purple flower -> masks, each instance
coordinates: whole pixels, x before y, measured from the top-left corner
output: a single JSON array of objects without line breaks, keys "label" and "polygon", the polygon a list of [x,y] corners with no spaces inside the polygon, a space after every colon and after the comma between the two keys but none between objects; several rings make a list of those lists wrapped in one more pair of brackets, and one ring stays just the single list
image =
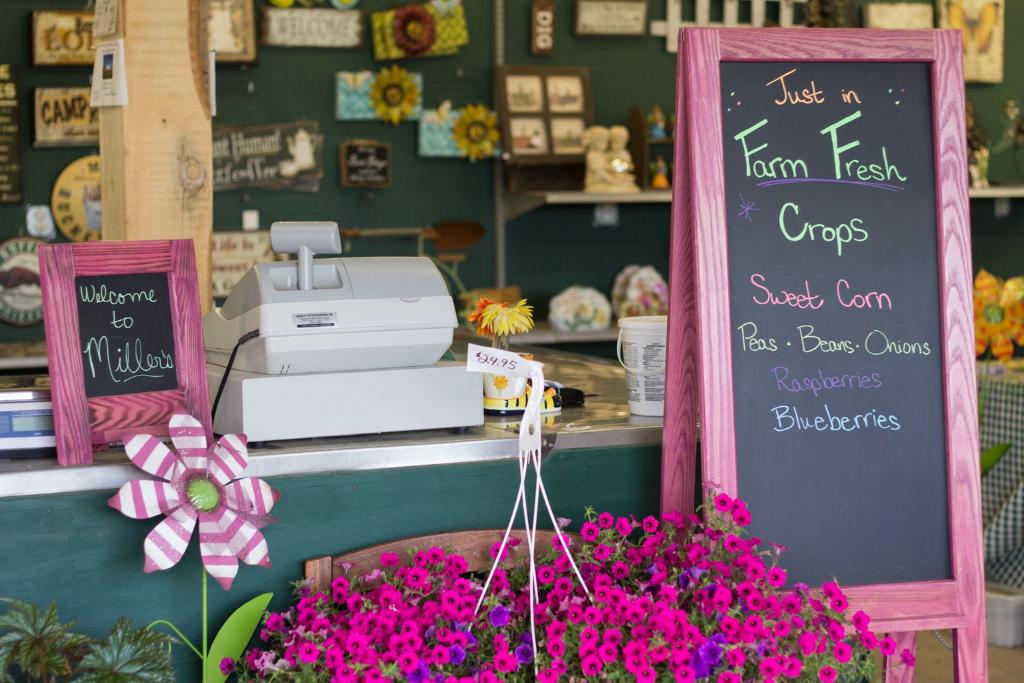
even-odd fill
[{"label": "purple flower", "polygon": [[418,667],[407,675],[408,683],[423,683],[429,679],[430,674],[429,670],[424,661],[420,660]]},{"label": "purple flower", "polygon": [[509,622],[509,613],[506,607],[500,604],[491,609],[489,616],[489,620],[492,627],[499,628],[506,626]]},{"label": "purple flower", "polygon": [[221,661],[219,665],[221,672],[225,674],[230,674],[234,669],[235,664],[234,659],[228,657],[224,657]]},{"label": "purple flower", "polygon": [[449,658],[451,663],[455,665],[460,665],[465,660],[466,654],[465,650],[460,645],[456,644],[450,647],[449,652]]},{"label": "purple flower", "polygon": [[516,660],[519,664],[527,664],[533,660],[533,650],[531,646],[524,643],[517,647],[514,652]]},{"label": "purple flower", "polygon": [[696,668],[697,678],[706,677],[715,669],[723,657],[724,651],[722,646],[725,642],[725,637],[721,634],[717,634],[705,642],[697,649],[697,659]]},{"label": "purple flower", "polygon": [[532,637],[530,633],[525,631],[519,636],[519,642],[525,644],[532,644]]}]

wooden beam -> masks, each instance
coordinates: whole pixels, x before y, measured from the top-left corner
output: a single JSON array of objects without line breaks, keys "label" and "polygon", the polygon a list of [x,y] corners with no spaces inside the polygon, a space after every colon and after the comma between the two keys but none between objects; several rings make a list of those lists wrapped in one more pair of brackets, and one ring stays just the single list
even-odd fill
[{"label": "wooden beam", "polygon": [[205,313],[212,302],[210,260],[212,225],[212,136],[209,101],[205,27],[206,5],[204,0],[118,0],[118,38],[123,36],[129,105],[122,107],[107,107],[100,109],[100,147],[102,164],[103,240],[169,239],[181,238],[194,240],[202,309]]}]

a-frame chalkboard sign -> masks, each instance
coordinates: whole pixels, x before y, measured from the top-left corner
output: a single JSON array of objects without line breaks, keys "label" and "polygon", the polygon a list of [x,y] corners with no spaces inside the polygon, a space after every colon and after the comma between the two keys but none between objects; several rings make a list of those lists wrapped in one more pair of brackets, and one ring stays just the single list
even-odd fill
[{"label": "a-frame chalkboard sign", "polygon": [[63,465],[91,464],[93,451],[138,433],[166,435],[169,418],[176,412],[186,412],[201,421],[207,436],[212,436],[194,247],[192,240],[158,240],[45,245],[38,249],[58,461]]},{"label": "a-frame chalkboard sign", "polygon": [[[685,29],[680,38],[672,245],[663,507],[690,507],[698,407],[704,484],[742,497],[751,505],[756,535],[789,547],[783,560],[792,580],[815,585],[834,578],[844,586],[852,604],[871,613],[875,630],[898,635],[899,646],[913,648],[915,630],[953,628],[957,681],[987,680],[972,301],[961,39],[959,31]],[[912,669],[887,666],[887,681],[912,680]]]}]

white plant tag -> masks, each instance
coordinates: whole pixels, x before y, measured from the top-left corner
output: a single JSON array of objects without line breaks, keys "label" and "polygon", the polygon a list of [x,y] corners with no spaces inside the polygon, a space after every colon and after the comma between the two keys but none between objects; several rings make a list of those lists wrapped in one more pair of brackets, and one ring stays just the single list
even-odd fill
[{"label": "white plant tag", "polygon": [[538,362],[524,359],[517,353],[490,347],[469,344],[467,352],[467,370],[472,372],[493,373],[498,373],[523,377],[530,377],[532,368],[542,368],[543,364]]}]

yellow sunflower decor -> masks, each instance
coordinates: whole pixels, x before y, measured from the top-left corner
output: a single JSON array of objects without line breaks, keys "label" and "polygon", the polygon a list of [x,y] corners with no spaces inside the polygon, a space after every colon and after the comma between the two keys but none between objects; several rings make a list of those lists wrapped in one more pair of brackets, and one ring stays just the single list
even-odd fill
[{"label": "yellow sunflower decor", "polygon": [[467,317],[468,322],[477,324],[477,333],[483,336],[490,336],[493,340],[493,346],[508,349],[508,338],[512,335],[529,332],[534,326],[532,306],[528,305],[526,299],[521,299],[517,304],[499,303],[481,297]]},{"label": "yellow sunflower decor", "polygon": [[420,88],[408,71],[397,65],[383,68],[377,76],[371,86],[370,97],[376,116],[381,119],[394,125],[413,116],[419,105],[421,96]]},{"label": "yellow sunflower decor", "polygon": [[465,106],[459,110],[459,115],[452,127],[452,135],[459,150],[472,161],[488,158],[494,155],[497,144],[500,140],[500,133],[497,127],[497,115],[483,104]]},{"label": "yellow sunflower decor", "polygon": [[981,270],[976,277],[974,287],[974,309],[977,357],[983,357],[989,349],[993,356],[1000,361],[1007,361],[1014,356],[1014,343],[1024,347],[1024,277],[1011,278],[1003,282],[987,271]]}]

